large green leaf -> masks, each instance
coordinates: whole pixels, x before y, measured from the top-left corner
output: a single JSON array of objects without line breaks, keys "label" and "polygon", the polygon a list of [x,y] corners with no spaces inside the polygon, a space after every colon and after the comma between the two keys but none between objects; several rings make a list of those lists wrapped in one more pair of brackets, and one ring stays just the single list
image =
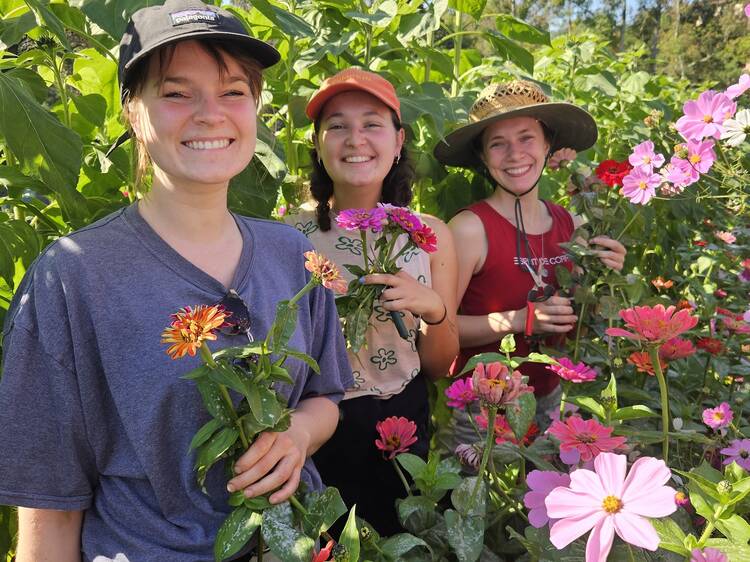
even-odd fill
[{"label": "large green leaf", "polygon": [[16,44],[22,40],[25,34],[34,29],[37,25],[36,18],[33,12],[27,10],[24,12],[14,11],[14,16],[5,18],[0,21],[0,49],[6,50],[11,46]]},{"label": "large green leaf", "polygon": [[475,562],[479,557],[482,551],[484,541],[485,523],[484,518],[475,516],[464,517],[458,512],[449,508],[444,514],[447,528],[447,539],[457,557],[460,562]]},{"label": "large green leaf", "polygon": [[345,525],[342,531],[339,541],[346,549],[347,554],[347,558],[344,562],[359,562],[360,548],[359,532],[356,519],[356,504],[352,506]]},{"label": "large green leaf", "polygon": [[297,529],[293,522],[291,508],[288,502],[283,502],[263,511],[262,535],[268,545],[276,556],[285,562],[307,562],[311,560],[315,542],[312,538],[304,535]]},{"label": "large green leaf", "polygon": [[65,126],[39,104],[30,93],[23,82],[0,72],[0,133],[9,149],[26,169],[37,170],[43,180],[59,197],[60,207],[68,218],[76,224],[82,224],[86,211],[85,199],[75,190],[82,159],[82,142],[77,134]]},{"label": "large green leaf", "polygon": [[505,416],[513,432],[517,439],[522,440],[529,428],[534,418],[536,409],[536,400],[532,392],[524,393],[519,396],[516,404],[511,404],[506,407]]},{"label": "large green leaf", "polygon": [[509,14],[501,14],[495,18],[496,29],[504,35],[514,40],[540,45],[550,45],[550,35],[548,31],[541,30]]},{"label": "large green leaf", "polygon": [[214,545],[214,556],[217,561],[222,561],[239,552],[247,543],[260,526],[262,522],[262,515],[243,506],[238,506],[226,519],[218,530]]},{"label": "large green leaf", "polygon": [[454,9],[461,12],[472,16],[476,20],[480,19],[485,8],[487,0],[449,0],[449,6]]},{"label": "large green leaf", "polygon": [[78,5],[83,12],[95,23],[113,37],[118,38],[122,36],[126,28],[127,23],[131,15],[139,9],[146,6],[163,4],[163,1],[154,0],[74,0],[70,4]]},{"label": "large green leaf", "polygon": [[492,45],[496,50],[496,54],[505,60],[509,60],[528,73],[533,75],[534,69],[534,56],[526,49],[511,39],[500,33],[491,30],[484,33],[483,35]]},{"label": "large green leaf", "polygon": [[70,44],[66,35],[64,23],[49,9],[49,0],[25,0],[27,4],[34,14],[39,26],[52,33],[65,48],[67,50],[71,50]]},{"label": "large green leaf", "polygon": [[[314,37],[316,33],[314,29],[305,20],[294,14],[275,5],[267,0],[252,0],[251,5],[272,22],[285,34],[296,38],[307,37]],[[232,11],[243,19],[242,15],[242,10],[232,7]]]},{"label": "large green leaf", "polygon": [[386,539],[380,543],[380,550],[393,560],[401,560],[406,554],[415,549],[421,547],[429,551],[429,546],[421,539],[410,534],[404,533],[400,533]]},{"label": "large green leaf", "polygon": [[302,523],[305,534],[314,537],[319,536],[330,528],[340,516],[347,512],[347,508],[343,501],[339,492],[335,487],[329,487],[320,493],[312,493],[306,502],[307,513],[303,517]]}]

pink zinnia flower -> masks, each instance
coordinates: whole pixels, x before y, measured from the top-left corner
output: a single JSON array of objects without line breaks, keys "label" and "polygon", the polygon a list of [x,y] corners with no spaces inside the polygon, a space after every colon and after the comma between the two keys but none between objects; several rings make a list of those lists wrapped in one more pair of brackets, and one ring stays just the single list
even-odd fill
[{"label": "pink zinnia flower", "polygon": [[665,342],[660,346],[659,355],[663,360],[670,361],[688,357],[694,354],[697,351],[691,341],[679,337],[675,337]]},{"label": "pink zinnia flower", "polygon": [[337,266],[320,253],[313,251],[309,251],[304,253],[306,259],[305,268],[312,273],[314,277],[318,279],[323,286],[337,293],[343,294],[347,292],[348,286],[347,282],[342,276]]},{"label": "pink zinnia flower", "polygon": [[688,141],[688,161],[693,168],[700,173],[704,174],[708,172],[716,159],[716,156],[713,148],[715,143],[711,140],[704,141]]},{"label": "pink zinnia flower", "polygon": [[738,315],[738,317],[722,317],[722,322],[727,329],[731,332],[737,333],[746,334],[750,333],[750,326],[747,322],[742,319],[743,317]]},{"label": "pink zinnia flower", "polygon": [[[728,87],[725,93],[727,97],[731,99],[735,99],[741,95],[750,88],[750,75],[746,74],[742,74],[737,83],[733,85]],[[750,7],[750,3],[746,8]]]},{"label": "pink zinnia flower", "polygon": [[336,218],[337,225],[342,229],[351,231],[360,230],[371,230],[374,232],[381,232],[387,221],[387,213],[383,208],[378,207],[371,209],[347,209],[339,212]]},{"label": "pink zinnia flower", "polygon": [[660,175],[640,168],[634,168],[630,173],[623,178],[620,193],[629,199],[631,203],[646,205],[655,195],[655,190],[662,183],[662,179]]},{"label": "pink zinnia flower", "polygon": [[384,209],[391,220],[410,234],[415,230],[419,229],[422,225],[421,220],[411,211],[407,208],[386,204],[379,203],[377,207]]},{"label": "pink zinnia flower", "polygon": [[480,362],[474,369],[472,377],[473,388],[476,395],[484,404],[498,406],[507,404],[515,400],[521,394],[532,390],[523,382],[521,373],[517,371],[510,372],[507,366],[499,362],[490,363],[486,365]]},{"label": "pink zinnia flower", "polygon": [[412,421],[404,417],[391,416],[376,423],[376,428],[381,438],[374,441],[377,448],[387,454],[383,456],[389,460],[393,460],[398,453],[408,452],[410,446],[414,444],[418,439],[415,435],[417,428],[416,424]]},{"label": "pink zinnia flower", "polygon": [[528,516],[530,524],[536,528],[540,528],[546,525],[549,521],[545,503],[545,499],[552,490],[560,486],[565,487],[570,485],[570,475],[553,471],[547,471],[533,470],[526,476],[526,482],[530,491],[525,494],[523,500],[525,505],[529,510]]},{"label": "pink zinnia flower", "polygon": [[714,236],[718,239],[727,244],[734,244],[736,241],[736,236],[730,232],[724,231],[715,231]]},{"label": "pink zinnia flower", "polygon": [[655,153],[653,141],[648,140],[639,144],[634,148],[633,153],[629,156],[628,161],[632,166],[641,168],[651,174],[655,168],[661,167],[664,163],[665,159],[663,155]]},{"label": "pink zinnia flower", "polygon": [[410,233],[411,239],[416,245],[419,248],[427,253],[434,253],[437,249],[437,237],[432,229],[428,225],[424,224]]},{"label": "pink zinnia flower", "polygon": [[584,420],[579,415],[573,415],[564,422],[559,421],[553,422],[548,432],[559,440],[561,454],[575,449],[580,453],[580,458],[584,461],[588,461],[603,452],[610,451],[622,446],[626,441],[626,437],[610,437],[614,428],[604,426],[594,419]]},{"label": "pink zinnia flower", "polygon": [[724,553],[717,549],[707,547],[702,551],[698,548],[693,549],[691,552],[690,562],[728,562],[728,558]]},{"label": "pink zinnia flower", "polygon": [[727,95],[710,90],[700,94],[697,100],[691,100],[685,103],[683,107],[684,114],[676,123],[676,127],[681,136],[687,140],[701,140],[706,137],[714,137],[718,139],[723,131],[721,125],[724,120],[735,114],[736,104]]},{"label": "pink zinnia flower", "polygon": [[555,373],[563,379],[575,383],[581,383],[595,380],[598,374],[597,371],[582,362],[575,364],[568,358],[562,357],[557,360],[558,365],[548,365],[547,368]]},{"label": "pink zinnia flower", "polygon": [[706,425],[715,430],[721,429],[729,426],[733,419],[733,413],[728,403],[727,402],[723,402],[714,408],[708,408],[703,411],[702,418]]},{"label": "pink zinnia flower", "polygon": [[445,394],[448,398],[447,405],[450,407],[463,409],[464,408],[478,399],[474,391],[473,386],[472,378],[468,377],[462,379],[458,379],[447,388],[444,390]]},{"label": "pink zinnia flower", "polygon": [[721,340],[715,338],[707,337],[703,337],[698,339],[696,344],[698,349],[702,349],[713,355],[718,355],[724,351],[724,346]]},{"label": "pink zinnia flower", "polygon": [[659,304],[653,307],[645,306],[637,306],[619,311],[619,315],[633,332],[629,332],[621,328],[609,328],[604,332],[608,335],[626,337],[630,339],[655,343],[662,343],[680,335],[696,326],[698,318],[691,315],[687,308],[677,311],[673,305],[666,308]]},{"label": "pink zinnia flower", "polygon": [[632,466],[628,475],[625,455],[602,453],[594,461],[594,470],[579,469],[572,473],[570,487],[557,487],[545,499],[548,517],[560,519],[551,526],[550,541],[560,550],[590,530],[586,549],[586,562],[605,562],[612,546],[615,533],[627,543],[653,551],[659,547],[660,538],[647,518],[661,518],[672,514],[677,508],[674,502],[674,490],[665,484],[671,478],[671,472],[664,461],[649,457],[639,458]]},{"label": "pink zinnia flower", "polygon": [[750,471],[750,439],[733,440],[728,447],[720,450],[720,453],[729,458],[724,459],[723,464],[726,465],[736,462],[739,466],[748,471]]}]

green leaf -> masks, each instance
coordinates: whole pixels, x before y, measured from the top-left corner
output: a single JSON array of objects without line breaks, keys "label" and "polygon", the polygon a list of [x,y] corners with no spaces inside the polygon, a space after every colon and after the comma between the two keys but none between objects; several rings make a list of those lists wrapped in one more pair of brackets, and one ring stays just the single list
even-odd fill
[{"label": "green leaf", "polygon": [[298,307],[296,303],[291,305],[288,300],[284,300],[277,303],[275,320],[269,333],[270,349],[274,352],[278,352],[285,348],[296,328],[297,323]]},{"label": "green leaf", "polygon": [[400,522],[405,525],[409,518],[416,514],[423,517],[433,515],[437,504],[429,498],[419,495],[417,496],[408,496],[397,501],[397,508]]},{"label": "green leaf", "polygon": [[222,385],[241,394],[246,394],[247,386],[244,381],[241,374],[237,370],[235,366],[222,362],[216,364],[214,368],[208,367],[208,379],[220,385]]},{"label": "green leaf", "polygon": [[485,8],[487,0],[449,0],[449,6],[454,9],[463,13],[471,16],[476,20],[480,19]]},{"label": "green leaf", "polygon": [[260,526],[262,521],[262,514],[252,511],[243,506],[235,508],[222,524],[217,533],[214,545],[214,556],[217,561],[222,561],[232,556],[241,550],[247,543]]},{"label": "green leaf", "polygon": [[530,74],[533,74],[534,68],[534,57],[530,52],[511,39],[500,33],[490,30],[482,34],[492,45],[496,51],[496,55],[513,63]]},{"label": "green leaf", "polygon": [[313,539],[302,534],[294,525],[291,508],[289,502],[283,502],[263,511],[262,534],[265,541],[277,557],[285,562],[309,562],[312,558],[315,543]]},{"label": "green leaf", "polygon": [[503,354],[492,352],[488,352],[475,355],[470,358],[460,373],[459,376],[474,370],[474,369],[478,363],[482,363],[486,364],[496,362],[500,362],[507,365],[507,357]]},{"label": "green leaf", "polygon": [[398,13],[398,4],[393,0],[386,0],[377,6],[374,12],[368,13],[357,11],[347,11],[344,15],[353,20],[358,21],[374,28],[386,28]]},{"label": "green leaf", "polygon": [[474,562],[479,559],[483,546],[484,541],[485,523],[484,518],[475,516],[464,517],[455,510],[447,509],[444,514],[447,530],[447,539],[457,557],[460,562]]},{"label": "green leaf", "polygon": [[650,521],[659,536],[660,542],[659,547],[684,556],[690,556],[690,551],[684,545],[685,533],[675,521],[668,517],[658,519],[650,519]]},{"label": "green leaf", "polygon": [[295,350],[285,349],[284,353],[291,357],[295,358],[303,362],[312,370],[316,373],[320,375],[320,368],[316,360],[310,356],[300,351]]},{"label": "green leaf", "polygon": [[107,103],[104,97],[98,94],[89,94],[81,96],[72,96],[72,100],[79,114],[92,124],[98,127],[103,125],[107,110]]},{"label": "green leaf", "polygon": [[619,311],[621,307],[620,301],[615,297],[608,295],[604,295],[599,298],[598,305],[598,311],[599,315],[608,320],[614,320],[619,318]]},{"label": "green leaf", "polygon": [[411,476],[413,480],[422,479],[427,468],[427,464],[423,459],[416,455],[409,453],[401,453],[396,456],[397,461]]},{"label": "green leaf", "polygon": [[265,387],[258,386],[254,387],[250,387],[248,391],[248,403],[252,413],[257,422],[263,427],[268,428],[273,428],[283,413],[283,409],[278,400],[275,391]]},{"label": "green leaf", "polygon": [[345,525],[340,536],[339,541],[347,550],[347,562],[359,562],[360,548],[359,531],[357,525],[355,511],[356,513],[356,503],[350,511]]},{"label": "green leaf", "polygon": [[[303,19],[288,11],[282,9],[272,4],[266,0],[252,0],[251,5],[271,21],[286,35],[297,38],[308,37],[315,37],[316,33],[314,29]],[[235,8],[231,10],[243,20],[242,11]],[[247,25],[248,31],[252,31]]]},{"label": "green leaf", "polygon": [[406,533],[402,533],[389,537],[380,543],[380,550],[394,560],[401,560],[407,553],[416,548],[423,547],[429,551],[429,546],[421,539]]},{"label": "green leaf", "polygon": [[205,443],[219,428],[223,427],[223,423],[214,417],[200,428],[191,441],[190,446],[190,451]]},{"label": "green leaf", "polygon": [[34,13],[38,25],[54,35],[66,50],[70,51],[71,47],[65,32],[65,27],[62,21],[48,8],[49,0],[25,0],[26,3]]},{"label": "green leaf", "polygon": [[10,18],[4,18],[0,24],[0,48],[6,50],[10,47],[17,44],[23,39],[25,34],[37,27],[36,17],[33,12],[27,10],[19,16]]},{"label": "green leaf", "polygon": [[214,382],[207,379],[197,380],[197,387],[203,399],[204,404],[211,415],[215,418],[219,419],[223,424],[228,426],[233,423],[233,414],[228,404],[226,403],[218,385]]},{"label": "green leaf", "polygon": [[608,385],[600,392],[601,401],[600,401],[603,407],[611,412],[617,410],[618,406],[617,391],[617,386],[614,373],[612,373]]},{"label": "green leaf", "polygon": [[578,396],[574,397],[566,397],[565,402],[574,404],[595,415],[601,419],[604,419],[606,415],[603,407],[596,399],[589,397],[583,397]]},{"label": "green leaf", "polygon": [[508,354],[513,353],[516,349],[515,339],[514,334],[510,333],[503,337],[500,343],[500,352]]},{"label": "green leaf", "polygon": [[118,38],[122,36],[124,32],[128,21],[131,15],[139,9],[148,5],[154,4],[153,0],[84,0],[81,4],[81,10],[95,23],[113,37]]},{"label": "green leaf", "polygon": [[198,474],[198,480],[201,485],[207,471],[235,444],[239,437],[239,432],[236,428],[225,427],[210,438],[205,444],[198,447],[195,464],[195,468]]},{"label": "green leaf", "polygon": [[644,405],[636,405],[620,408],[612,415],[612,420],[627,420],[651,417],[659,417],[659,414],[650,408]]},{"label": "green leaf", "polygon": [[715,525],[718,530],[726,537],[737,543],[747,544],[750,539],[750,523],[742,516],[738,514],[734,514],[728,517],[722,517],[716,520]]},{"label": "green leaf", "polygon": [[705,546],[717,549],[724,553],[728,558],[729,562],[747,562],[750,558],[750,547],[746,544],[742,544],[734,538],[730,539],[708,539]]},{"label": "green leaf", "polygon": [[486,513],[487,487],[483,479],[474,500],[474,505],[468,506],[477,481],[477,477],[469,477],[464,479],[458,487],[454,489],[451,495],[451,501],[456,510],[469,516],[473,516],[484,517]]},{"label": "green leaf", "polygon": [[305,534],[316,538],[329,529],[340,516],[347,512],[347,508],[343,501],[339,492],[335,487],[329,487],[320,493],[314,493],[310,495],[310,500],[305,503],[308,511],[303,517],[302,523]]},{"label": "green leaf", "polygon": [[505,414],[506,419],[517,439],[521,441],[525,435],[534,418],[536,410],[536,401],[533,393],[529,392],[520,395],[517,400],[517,404],[510,404],[506,407]]},{"label": "green leaf", "polygon": [[86,201],[76,189],[82,158],[82,141],[76,133],[62,124],[39,104],[29,92],[21,81],[0,73],[0,134],[5,140],[7,146],[26,169],[38,170],[43,180],[59,197],[60,205],[65,215],[75,224],[82,224],[86,213]]},{"label": "green leaf", "polygon": [[504,35],[514,40],[540,45],[550,45],[550,35],[548,31],[541,30],[527,23],[508,14],[501,14],[495,18],[496,29]]}]

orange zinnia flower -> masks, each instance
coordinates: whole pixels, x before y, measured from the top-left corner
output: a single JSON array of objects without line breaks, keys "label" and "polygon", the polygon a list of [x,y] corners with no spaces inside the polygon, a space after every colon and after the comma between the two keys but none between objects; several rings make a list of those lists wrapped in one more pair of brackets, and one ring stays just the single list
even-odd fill
[{"label": "orange zinnia flower", "polygon": [[229,314],[221,305],[200,305],[193,308],[187,307],[172,315],[173,321],[171,325],[163,331],[161,343],[172,343],[167,352],[172,359],[178,359],[186,355],[194,356],[204,340],[216,340],[215,330],[222,326]]},{"label": "orange zinnia flower", "polygon": [[669,289],[674,286],[674,281],[670,279],[666,280],[661,276],[659,276],[651,281],[652,285],[659,291]]},{"label": "orange zinnia flower", "polygon": [[347,282],[342,276],[337,266],[331,261],[321,254],[314,251],[310,251],[303,253],[306,259],[305,268],[312,273],[312,275],[320,281],[323,286],[337,293],[345,294],[347,291]]},{"label": "orange zinnia flower", "polygon": [[[655,376],[654,367],[649,353],[644,351],[642,352],[634,352],[627,358],[627,362],[635,366],[637,371],[646,373],[652,376]],[[659,360],[663,372],[667,367],[667,362],[660,357]]]}]

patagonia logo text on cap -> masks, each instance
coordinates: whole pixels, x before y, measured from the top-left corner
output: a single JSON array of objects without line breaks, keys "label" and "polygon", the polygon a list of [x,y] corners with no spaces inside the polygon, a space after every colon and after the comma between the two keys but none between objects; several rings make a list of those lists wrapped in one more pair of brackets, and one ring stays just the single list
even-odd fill
[{"label": "patagonia logo text on cap", "polygon": [[189,9],[176,12],[170,14],[171,21],[173,26],[177,26],[192,23],[204,22],[215,23],[219,21],[219,14],[211,10]]}]

